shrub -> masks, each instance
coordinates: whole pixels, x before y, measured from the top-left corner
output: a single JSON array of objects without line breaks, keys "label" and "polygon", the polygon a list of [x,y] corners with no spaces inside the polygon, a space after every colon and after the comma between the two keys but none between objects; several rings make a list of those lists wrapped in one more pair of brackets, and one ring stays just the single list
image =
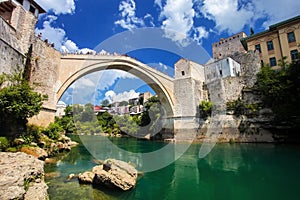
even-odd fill
[{"label": "shrub", "polygon": [[59,124],[55,123],[50,123],[48,127],[43,130],[42,131],[43,134],[47,135],[50,139],[54,139],[55,140],[59,138],[62,132],[63,134],[64,130],[63,129]]},{"label": "shrub", "polygon": [[0,151],[6,151],[9,146],[9,140],[5,137],[0,137]]},{"label": "shrub", "polygon": [[212,102],[208,101],[201,101],[200,106],[199,104],[200,112],[200,116],[204,118],[206,118],[211,115],[213,105]]}]

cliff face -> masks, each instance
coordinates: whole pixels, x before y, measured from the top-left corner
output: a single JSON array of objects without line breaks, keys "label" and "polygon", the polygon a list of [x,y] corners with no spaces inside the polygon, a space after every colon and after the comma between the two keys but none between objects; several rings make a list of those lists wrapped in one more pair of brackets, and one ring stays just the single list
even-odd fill
[{"label": "cliff face", "polygon": [[32,156],[20,152],[16,153],[10,153],[0,152],[0,200],[21,199],[30,200],[34,199],[38,199],[42,200],[44,199],[48,199],[47,188],[48,188],[44,181],[44,172],[43,165],[44,167],[44,162],[37,159]]}]

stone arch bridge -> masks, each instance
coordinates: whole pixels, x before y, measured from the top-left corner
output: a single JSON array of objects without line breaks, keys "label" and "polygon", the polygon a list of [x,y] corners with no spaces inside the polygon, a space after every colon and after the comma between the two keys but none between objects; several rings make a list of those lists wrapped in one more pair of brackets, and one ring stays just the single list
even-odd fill
[{"label": "stone arch bridge", "polygon": [[[204,82],[204,67],[194,62],[182,59],[177,62],[174,67],[175,73],[175,77],[173,78],[141,62],[127,56],[115,55],[93,55],[75,54],[57,55],[52,58],[43,59],[46,63],[35,64],[32,74],[32,80],[41,83],[41,88],[37,89],[41,92],[48,95],[49,99],[44,104],[44,109],[36,116],[31,119],[31,123],[33,123],[44,126],[54,120],[56,105],[59,100],[68,87],[78,79],[88,74],[98,71],[112,69],[122,70],[130,73],[141,79],[151,87],[157,94],[166,112],[165,120],[168,121],[167,129],[174,131],[181,129],[197,129],[197,109],[200,101],[203,97],[202,85]],[[39,62],[39,58],[34,61]]]}]

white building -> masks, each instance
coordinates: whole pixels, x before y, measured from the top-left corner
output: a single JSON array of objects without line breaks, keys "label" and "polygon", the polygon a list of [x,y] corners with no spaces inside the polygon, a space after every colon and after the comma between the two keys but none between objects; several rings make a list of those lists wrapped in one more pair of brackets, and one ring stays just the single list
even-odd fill
[{"label": "white building", "polygon": [[241,69],[240,64],[233,60],[232,58],[228,57],[223,59],[222,59],[205,65],[205,73],[206,83],[208,83],[215,80],[220,78],[233,77],[239,76],[241,73]]},{"label": "white building", "polygon": [[56,115],[57,117],[61,117],[65,115],[65,109],[67,106],[63,101],[59,101],[56,106]]}]

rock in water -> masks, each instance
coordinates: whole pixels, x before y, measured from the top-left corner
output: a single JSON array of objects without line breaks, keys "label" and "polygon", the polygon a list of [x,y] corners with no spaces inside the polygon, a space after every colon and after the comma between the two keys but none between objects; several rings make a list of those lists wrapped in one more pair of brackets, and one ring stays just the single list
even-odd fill
[{"label": "rock in water", "polygon": [[93,184],[98,185],[105,185],[110,187],[114,187],[114,186],[123,190],[128,190],[134,187],[136,184],[137,177],[138,173],[136,169],[131,165],[123,161],[112,159],[108,159],[104,161],[103,165],[98,166],[94,167],[92,171],[95,175],[94,179],[93,180]]},{"label": "rock in water", "polygon": [[80,183],[86,184],[93,183],[93,181],[95,174],[92,172],[86,171],[86,172],[78,174],[78,179]]},{"label": "rock in water", "polygon": [[47,186],[43,180],[44,172],[43,165],[44,167],[44,162],[37,159],[30,155],[20,152],[16,153],[12,153],[0,152],[0,200],[21,199],[30,200],[37,199],[41,200],[48,199],[47,190]]}]

